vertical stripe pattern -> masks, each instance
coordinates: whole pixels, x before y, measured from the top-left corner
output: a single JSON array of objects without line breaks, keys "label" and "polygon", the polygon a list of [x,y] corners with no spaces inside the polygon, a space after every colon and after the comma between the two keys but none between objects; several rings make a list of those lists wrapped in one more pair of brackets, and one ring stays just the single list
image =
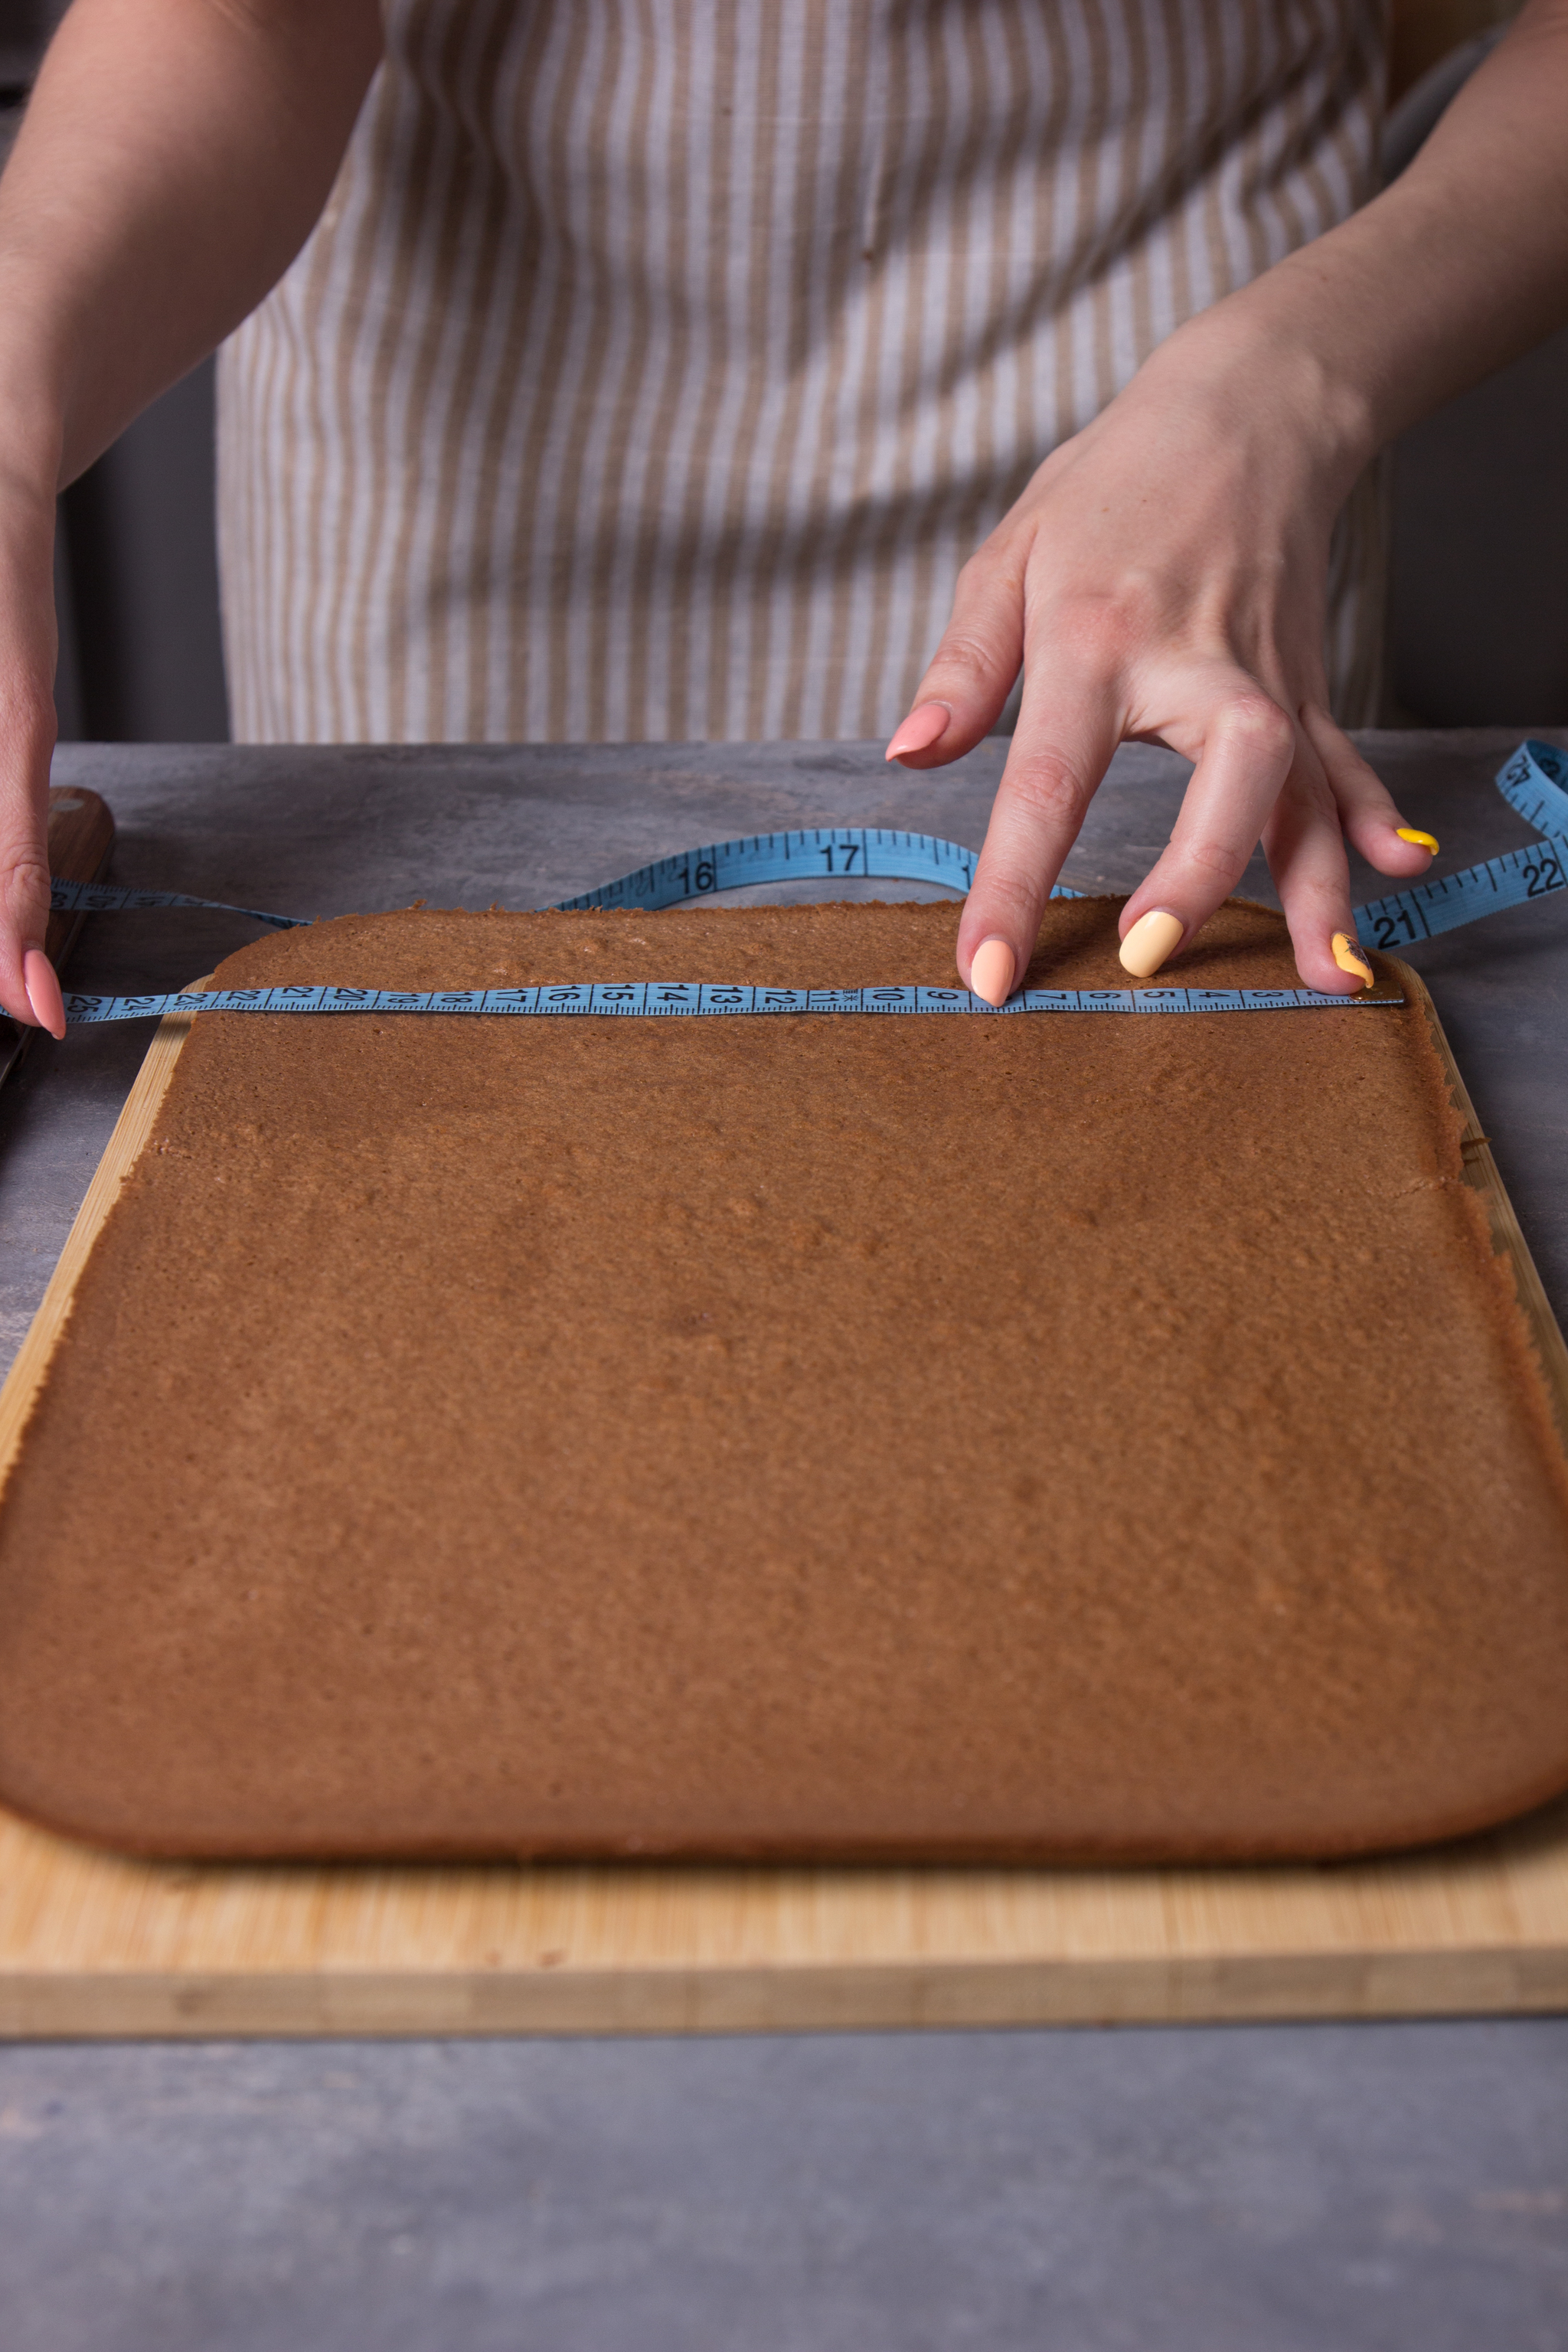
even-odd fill
[{"label": "vertical stripe pattern", "polygon": [[[838,738],[879,735],[900,719],[945,622],[957,571],[1051,449],[1100,410],[1173,327],[1343,217],[1371,192],[1384,48],[1381,8],[1347,0],[387,0],[387,50],[321,222],[281,285],[226,344],[220,362],[219,534],[235,734],[249,741]],[[1375,690],[1378,500],[1369,487],[1348,508],[1335,548],[1329,651],[1341,715],[1363,719]]]}]

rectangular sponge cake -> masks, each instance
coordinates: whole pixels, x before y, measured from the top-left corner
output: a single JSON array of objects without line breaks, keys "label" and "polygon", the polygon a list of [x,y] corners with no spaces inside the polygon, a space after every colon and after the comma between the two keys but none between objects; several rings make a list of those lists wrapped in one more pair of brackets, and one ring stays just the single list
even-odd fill
[{"label": "rectangular sponge cake", "polygon": [[[186,1856],[627,1855],[1121,1859],[1331,1855],[1452,1835],[1520,1811],[1568,1783],[1568,1478],[1530,1333],[1461,1168],[1458,1122],[1419,1005],[1203,1016],[537,1021],[389,1017],[198,1019],[154,1125],[89,1259],[0,1506],[0,1797],[29,1816],[116,1848]],[[643,915],[407,914],[347,919],[258,942],[224,966],[220,983],[434,987],[649,979],[814,985],[953,983],[954,907],[858,905]],[[1280,919],[1233,904],[1169,979],[1198,986],[1297,984]],[[1117,985],[1115,902],[1053,905],[1032,974],[1051,986]]]}]

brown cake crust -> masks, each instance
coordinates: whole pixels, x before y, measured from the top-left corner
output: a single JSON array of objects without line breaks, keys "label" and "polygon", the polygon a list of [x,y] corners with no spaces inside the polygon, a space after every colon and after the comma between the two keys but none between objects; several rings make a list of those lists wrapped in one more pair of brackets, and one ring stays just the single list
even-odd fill
[{"label": "brown cake crust", "polygon": [[[1184,1018],[198,1021],[142,1155],[94,1250],[0,1509],[0,1792],[30,1815],[124,1849],[197,1855],[649,1854],[1146,1859],[1329,1854],[1439,1837],[1506,1816],[1568,1782],[1568,1481],[1525,1324],[1460,1169],[1458,1126],[1418,1009]],[[952,984],[955,907],[827,906],[644,915],[407,914],[347,919],[257,943],[223,967],[221,982],[478,986],[592,978]],[[1196,985],[1296,984],[1279,919],[1232,905],[1171,978]],[[1052,906],[1034,977],[1055,985],[1116,985],[1114,900]]]}]

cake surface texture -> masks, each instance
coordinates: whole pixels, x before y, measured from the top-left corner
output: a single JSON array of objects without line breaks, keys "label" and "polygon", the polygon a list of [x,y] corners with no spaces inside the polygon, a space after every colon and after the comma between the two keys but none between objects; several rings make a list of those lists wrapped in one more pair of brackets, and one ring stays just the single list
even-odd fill
[{"label": "cake surface texture", "polygon": [[[153,1129],[93,1249],[0,1504],[0,1799],[45,1823],[128,1851],[193,1856],[642,1855],[1133,1860],[1333,1855],[1455,1835],[1523,1810],[1568,1783],[1568,1476],[1530,1331],[1460,1162],[1459,1127],[1420,1005],[1262,1014],[682,1020],[211,1017],[195,1023]],[[650,979],[807,985],[954,984],[955,906],[863,904],[628,914],[410,913],[343,919],[258,942],[226,962],[216,982],[440,988]],[[1298,985],[1282,921],[1232,903],[1163,980],[1195,986]],[[1116,900],[1054,903],[1030,974],[1042,986],[1116,986]]]}]

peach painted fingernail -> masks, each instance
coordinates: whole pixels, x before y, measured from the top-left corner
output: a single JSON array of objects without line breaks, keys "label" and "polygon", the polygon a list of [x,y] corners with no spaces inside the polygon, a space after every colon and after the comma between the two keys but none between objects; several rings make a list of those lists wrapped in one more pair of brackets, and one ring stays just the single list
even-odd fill
[{"label": "peach painted fingernail", "polygon": [[1181,919],[1169,911],[1156,909],[1147,912],[1136,921],[1120,945],[1120,960],[1123,968],[1134,977],[1148,978],[1159,970],[1182,940],[1186,928]]},{"label": "peach painted fingernail", "polygon": [[1429,833],[1418,829],[1402,826],[1396,828],[1397,837],[1405,842],[1423,847],[1435,856],[1439,850],[1438,840]]},{"label": "peach painted fingernail", "polygon": [[1340,970],[1361,978],[1369,988],[1374,984],[1374,973],[1368,959],[1357,941],[1352,935],[1342,932],[1332,934],[1331,944],[1334,961]]},{"label": "peach painted fingernail", "polygon": [[948,706],[938,701],[929,701],[917,707],[895,731],[888,745],[884,759],[890,761],[929,748],[942,737],[951,721],[952,714]]},{"label": "peach painted fingernail", "polygon": [[975,953],[972,963],[971,990],[990,1004],[1001,1005],[1011,992],[1016,967],[1014,952],[1005,940],[994,938],[984,940]]},{"label": "peach painted fingernail", "polygon": [[37,949],[26,952],[23,967],[23,978],[29,1003],[38,1023],[58,1039],[64,1037],[66,1027],[63,1002],[57,976],[46,954]]}]

